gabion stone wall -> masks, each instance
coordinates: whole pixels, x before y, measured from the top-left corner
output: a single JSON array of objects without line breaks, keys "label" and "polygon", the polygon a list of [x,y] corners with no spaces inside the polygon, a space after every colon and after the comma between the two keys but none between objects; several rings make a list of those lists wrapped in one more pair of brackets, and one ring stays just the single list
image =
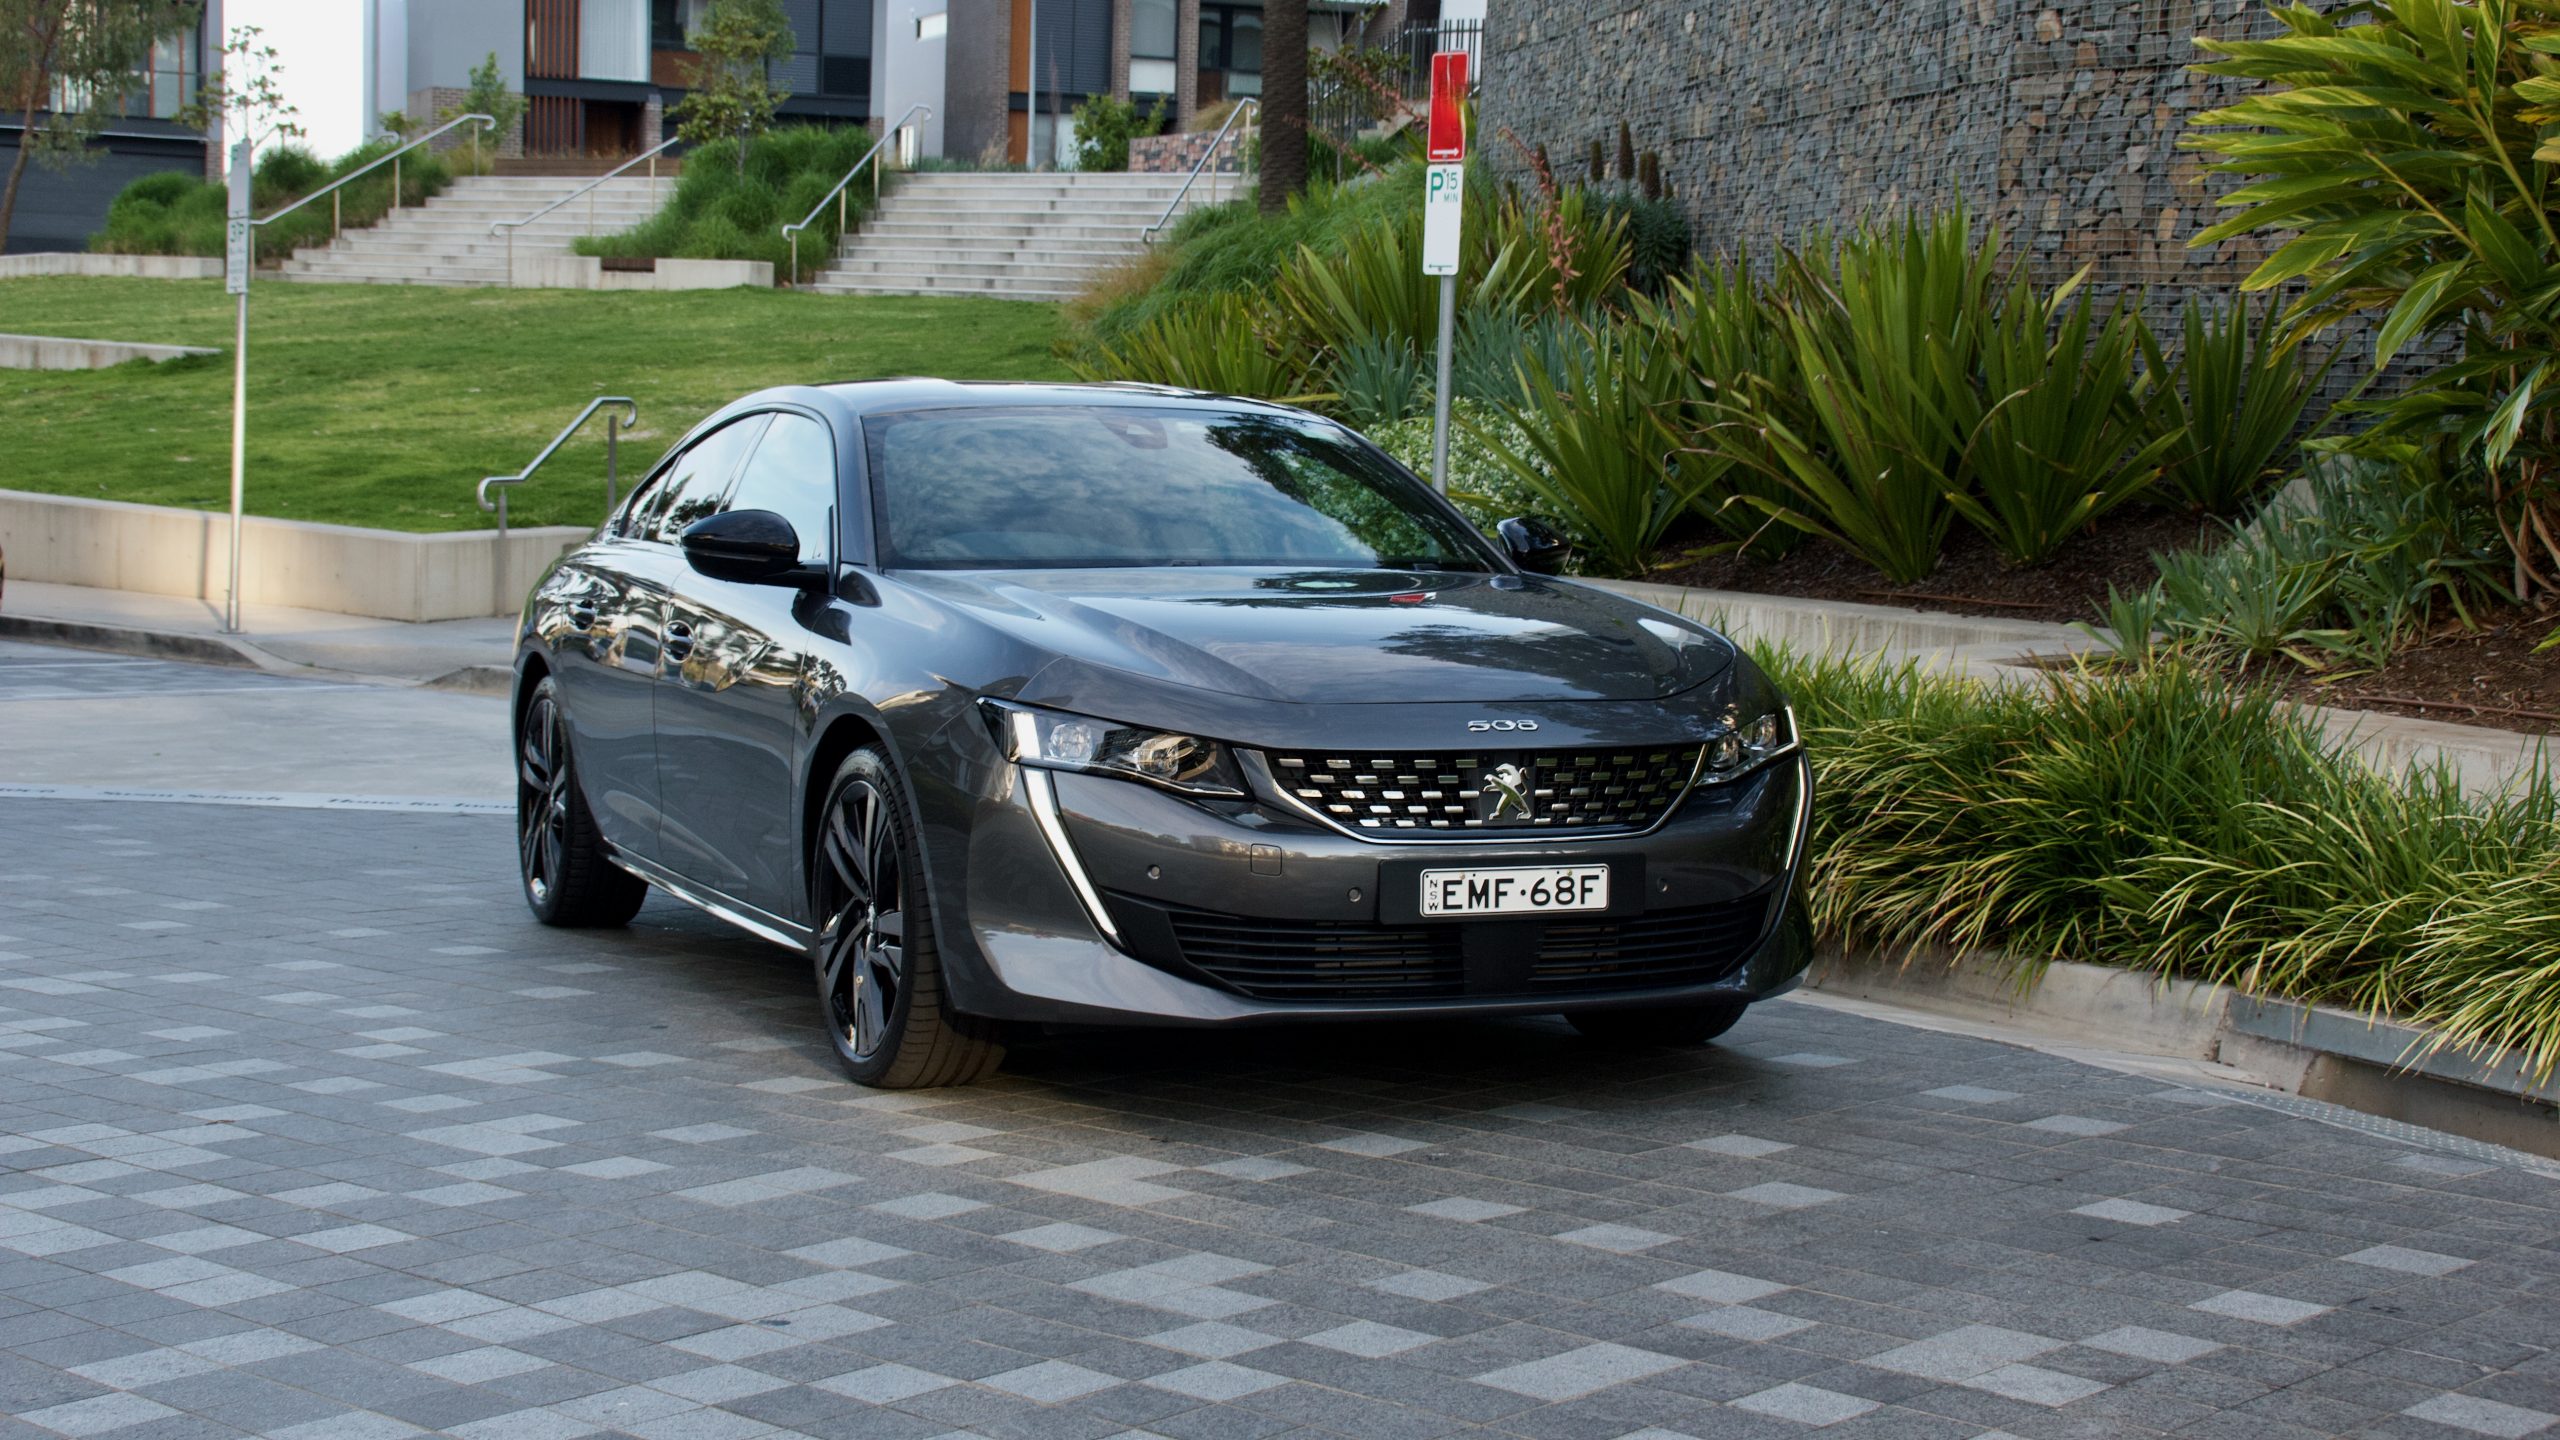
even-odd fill
[{"label": "gabion stone wall", "polygon": [[2213,218],[2215,195],[2229,185],[2176,145],[2189,116],[2232,99],[2242,84],[2193,74],[2194,35],[2261,35],[2275,30],[2257,0],[1799,0],[1765,6],[1722,0],[1494,0],[1490,7],[1479,111],[1481,152],[1508,175],[1525,171],[1525,147],[1544,145],[1560,179],[1584,178],[1589,143],[1597,137],[1614,172],[1619,120],[1629,122],[1635,151],[1659,151],[1665,180],[1690,217],[1700,252],[1769,260],[1777,244],[1866,219],[1963,200],[2054,282],[2087,264],[2100,294],[2142,286],[2156,315],[2199,285],[2225,291],[2265,253],[2253,240],[2189,251],[2185,241]]}]

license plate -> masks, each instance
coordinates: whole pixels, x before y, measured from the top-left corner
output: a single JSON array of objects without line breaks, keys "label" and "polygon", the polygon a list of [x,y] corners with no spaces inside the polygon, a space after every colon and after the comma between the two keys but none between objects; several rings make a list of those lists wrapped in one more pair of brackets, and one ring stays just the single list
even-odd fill
[{"label": "license plate", "polygon": [[1421,875],[1420,912],[1424,917],[1559,913],[1606,910],[1609,905],[1609,866],[1603,865],[1520,868],[1424,870]]}]

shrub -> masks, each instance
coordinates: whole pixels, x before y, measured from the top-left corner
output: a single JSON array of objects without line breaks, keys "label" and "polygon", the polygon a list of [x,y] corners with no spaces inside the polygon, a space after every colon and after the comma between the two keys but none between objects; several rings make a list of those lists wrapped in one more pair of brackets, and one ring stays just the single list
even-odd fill
[{"label": "shrub", "polygon": [[[1448,442],[1448,494],[1487,533],[1502,519],[1534,514],[1549,520],[1580,548],[1587,549],[1591,541],[1573,516],[1557,514],[1540,492],[1522,484],[1516,472],[1498,457],[1497,449],[1534,458],[1536,452],[1519,429],[1494,408],[1467,399],[1454,400]],[[1369,439],[1426,481],[1430,478],[1433,422],[1427,413],[1366,430]]]},{"label": "shrub", "polygon": [[1686,383],[1680,356],[1661,334],[1634,322],[1617,322],[1595,329],[1589,350],[1552,369],[1540,360],[1523,361],[1521,402],[1496,407],[1521,433],[1526,445],[1515,447],[1486,437],[1492,454],[1550,515],[1569,517],[1590,548],[1585,561],[1596,574],[1642,575],[1666,533],[1718,477],[1728,461],[1680,446],[1672,422]]},{"label": "shrub", "polygon": [[1784,384],[1764,376],[1743,376],[1715,402],[1718,422],[1706,431],[1719,450],[1774,482],[1778,499],[1755,493],[1746,498],[1776,519],[1844,547],[1896,582],[1918,581],[1934,568],[1955,513],[1948,498],[1960,483],[1958,467],[1966,437],[1960,421],[1990,316],[1999,237],[1975,244],[1961,209],[1860,230],[1834,245],[1820,236],[1784,256],[1776,302],[1783,310],[1794,379]]},{"label": "shrub", "polygon": [[[788,278],[792,246],[780,230],[817,208],[816,218],[799,237],[798,253],[803,277],[828,265],[837,247],[836,205],[818,203],[870,147],[874,138],[865,130],[800,124],[777,127],[749,141],[742,166],[735,140],[718,140],[693,149],[665,207],[640,224],[617,235],[578,238],[574,248],[587,255],[756,260],[772,263],[778,278]],[[845,191],[848,218],[858,221],[872,206],[872,185],[866,174]]]},{"label": "shrub", "polygon": [[2436,1045],[2517,1047],[2547,1076],[2560,1057],[2560,796],[2542,771],[2489,799],[2467,799],[2447,769],[2387,780],[2367,769],[2268,689],[2174,657],[2138,669],[2049,672],[2033,685],[1990,684],[1904,665],[1766,653],[1761,662],[1789,688],[1818,779],[1809,893],[1814,918],[1827,932],[1861,942],[2005,950],[2017,960],[2135,964],[2265,992],[2383,1012],[2437,1029]]},{"label": "shrub", "polygon": [[2164,483],[2193,507],[2215,515],[2235,514],[2287,472],[2286,460],[2296,447],[2306,412],[2332,361],[2306,365],[2300,347],[2278,329],[2278,306],[2263,305],[2254,321],[2245,302],[2210,310],[2191,300],[2181,315],[2182,347],[2173,366],[2147,327],[2135,332],[2144,349],[2146,371],[2159,379],[2152,393],[2155,431],[2180,437],[2163,458]]},{"label": "shrub", "polygon": [[1330,389],[1336,396],[1336,415],[1359,429],[1394,423],[1431,409],[1433,364],[1399,341],[1381,336],[1363,336],[1337,349],[1330,370]]},{"label": "shrub", "polygon": [[1073,112],[1077,140],[1076,169],[1080,171],[1127,171],[1130,161],[1130,143],[1134,138],[1159,134],[1166,123],[1162,98],[1142,117],[1131,101],[1097,93],[1079,104]]},{"label": "shrub", "polygon": [[1262,314],[1242,296],[1220,295],[1149,321],[1085,359],[1070,362],[1083,378],[1097,380],[1134,380],[1247,397],[1280,399],[1297,403],[1326,397],[1298,393],[1298,365],[1276,353],[1262,331]]},{"label": "shrub", "polygon": [[[228,199],[225,187],[181,172],[162,172],[135,180],[111,203],[105,227],[89,241],[91,250],[107,253],[221,255],[225,248]],[[253,200],[257,212],[268,215],[388,154],[398,142],[376,139],[326,164],[294,146],[277,146],[261,156],[253,173]],[[260,256],[279,260],[299,247],[327,244],[332,234],[332,206],[323,200],[260,227],[256,246]],[[347,229],[373,224],[391,209],[392,171],[386,167],[354,181],[337,193],[337,206]],[[413,151],[400,165],[401,203],[413,206],[448,187],[452,177],[444,157]]]},{"label": "shrub", "polygon": [[2471,607],[2500,593],[2496,526],[2474,487],[2433,453],[2406,447],[2393,461],[2354,457],[2317,462],[2245,527],[2234,527],[2220,548],[2161,557],[2156,623],[2165,633],[2244,666],[2282,655],[2310,669],[2371,668],[2426,631],[2448,611],[2467,621]]},{"label": "shrub", "polygon": [[1981,345],[1982,384],[1978,392],[1957,391],[1958,422],[1968,433],[1959,482],[1946,497],[2015,566],[2037,565],[2098,519],[2148,490],[2157,478],[2160,459],[2180,437],[2152,433],[2133,380],[2139,323],[2121,307],[2093,332],[2093,305],[2085,292],[2071,301],[2077,278],[2048,296],[2023,275],[2016,279]]},{"label": "shrub", "polygon": [[1645,294],[1661,294],[1665,283],[1688,267],[1691,255],[1691,230],[1685,213],[1675,204],[1658,196],[1621,192],[1602,198],[1603,213],[1623,223],[1628,242],[1627,284]]},{"label": "shrub", "polygon": [[2552,0],[2383,0],[2326,13],[2305,4],[2274,9],[2284,33],[2262,40],[2199,39],[2217,58],[2201,72],[2263,82],[2267,89],[2196,118],[2187,146],[2221,157],[2210,169],[2251,179],[2221,198],[2234,214],[2193,237],[2197,246],[2252,232],[2288,236],[2244,282],[2252,292],[2300,284],[2286,319],[2297,337],[2353,312],[2378,315],[2374,363],[2379,370],[2416,337],[2444,328],[2461,336],[2461,359],[2416,375],[2396,394],[2370,405],[2381,421],[2367,435],[2374,446],[2442,436],[2457,445],[2499,519],[2519,599],[2560,583],[2560,320],[2549,300],[2560,279],[2560,229],[2550,211],[2550,162],[2560,159],[2560,79],[2550,58],[2560,5]]}]

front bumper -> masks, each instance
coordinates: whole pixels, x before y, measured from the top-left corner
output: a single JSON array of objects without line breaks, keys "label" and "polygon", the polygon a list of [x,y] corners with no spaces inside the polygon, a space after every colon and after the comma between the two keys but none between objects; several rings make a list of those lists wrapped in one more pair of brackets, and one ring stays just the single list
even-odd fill
[{"label": "front bumper", "polygon": [[[968,822],[948,833],[967,848],[965,866],[935,865],[944,963],[959,1008],[996,1019],[1056,1023],[1219,1025],[1532,1013],[1767,997],[1793,987],[1810,961],[1810,934],[1795,893],[1810,821],[1810,770],[1791,754],[1744,781],[1691,794],[1659,827],[1639,836],[1474,836],[1461,843],[1397,844],[1360,840],[1263,801],[1197,801],[1126,780],[990,766]],[[1419,921],[1411,895],[1424,862],[1436,868],[1609,863],[1613,875],[1610,913],[1540,919]]]}]

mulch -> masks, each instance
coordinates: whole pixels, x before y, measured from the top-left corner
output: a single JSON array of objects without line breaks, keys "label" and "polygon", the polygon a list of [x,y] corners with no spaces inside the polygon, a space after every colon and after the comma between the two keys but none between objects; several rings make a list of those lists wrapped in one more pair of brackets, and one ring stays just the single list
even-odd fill
[{"label": "mulch", "polygon": [[[1677,537],[1658,557],[1664,566],[1647,577],[1667,583],[1790,597],[1892,605],[1962,614],[2062,622],[2101,622],[2110,587],[2129,595],[2155,580],[2154,554],[2216,543],[2223,527],[2183,512],[2135,511],[2113,515],[2096,531],[2073,541],[2049,563],[2031,570],[2012,569],[1979,535],[1959,523],[1934,574],[1917,584],[1895,585],[1863,562],[1824,543],[1808,542],[1775,561],[1726,555],[1691,558],[1685,552],[1711,536]],[[2476,631],[2448,618],[2436,634],[2372,672],[2335,678],[2288,667],[2283,679],[2289,692],[2308,702],[2544,735],[2560,735],[2560,648],[2536,653],[2538,643],[2560,626],[2560,601],[2545,596],[2540,603],[2475,611]]]}]

